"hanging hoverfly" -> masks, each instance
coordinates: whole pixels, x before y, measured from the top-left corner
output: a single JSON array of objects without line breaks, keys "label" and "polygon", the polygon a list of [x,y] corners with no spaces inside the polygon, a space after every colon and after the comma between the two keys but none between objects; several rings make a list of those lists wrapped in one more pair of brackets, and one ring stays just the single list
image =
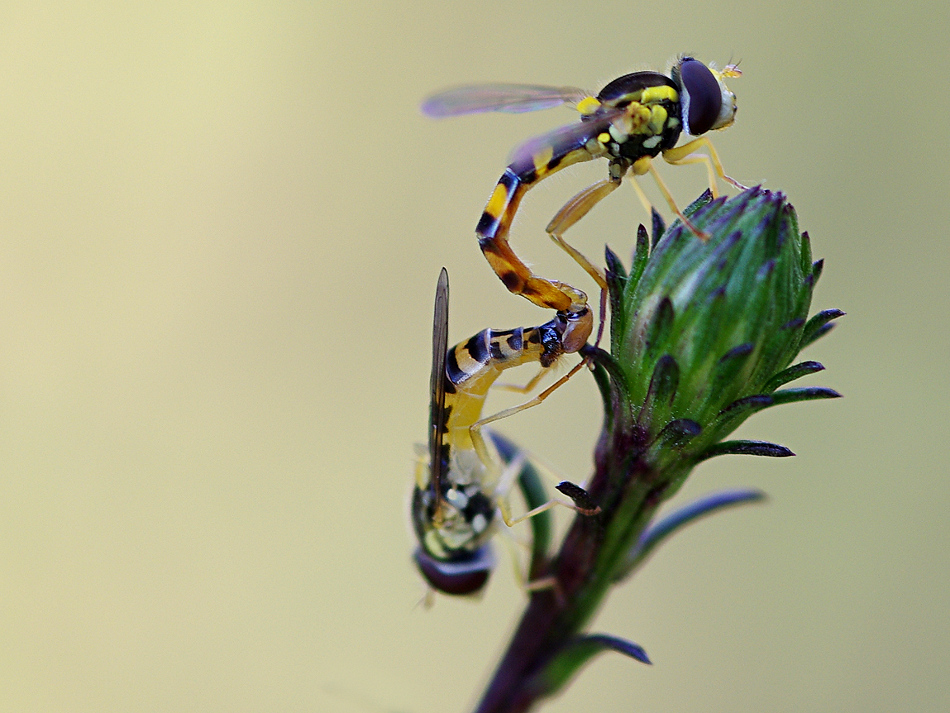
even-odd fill
[{"label": "hanging hoverfly", "polygon": [[[411,520],[420,544],[413,557],[422,575],[433,588],[447,594],[472,594],[484,587],[495,561],[489,543],[499,510],[507,524],[512,524],[505,501],[512,477],[500,477],[492,452],[481,431],[484,425],[539,404],[583,366],[583,361],[532,400],[484,419],[481,412],[489,389],[505,369],[536,362],[542,370],[529,387],[564,354],[579,352],[592,332],[593,318],[589,309],[581,313],[560,313],[545,325],[503,331],[488,329],[449,349],[447,344],[448,322],[448,274],[443,267],[437,286],[434,315],[428,459],[419,463],[411,505]],[[578,504],[573,507],[586,515],[597,511],[585,503],[583,490],[569,483],[558,487]],[[525,518],[560,502],[552,501],[530,512]]]},{"label": "hanging hoverfly", "polygon": [[[682,214],[650,161],[659,155],[673,165],[705,162],[713,194],[717,195],[716,176],[743,190],[743,186],[726,175],[710,140],[702,134],[732,125],[737,110],[735,96],[726,86],[723,79],[742,75],[736,66],[729,64],[721,72],[689,56],[678,57],[668,76],[658,72],[642,71],[624,75],[608,83],[596,97],[576,88],[513,84],[490,84],[458,87],[434,94],[421,105],[425,115],[438,118],[493,111],[516,113],[535,111],[565,104],[574,106],[581,115],[580,122],[527,141],[515,150],[511,162],[498,182],[475,230],[487,261],[511,292],[522,295],[539,306],[560,310],[577,308],[577,289],[533,275],[508,244],[508,232],[524,194],[544,178],[569,165],[602,157],[608,159],[608,177],[581,191],[563,206],[546,228],[548,235],[585,268],[603,290],[605,282],[601,272],[563,239],[563,234],[605,197],[616,189],[628,172],[636,176],[651,172],[672,211],[701,239],[708,238]],[[676,148],[676,143],[683,132],[695,138]],[[644,204],[649,205],[643,192],[634,184]],[[709,155],[692,153],[705,146]]]}]

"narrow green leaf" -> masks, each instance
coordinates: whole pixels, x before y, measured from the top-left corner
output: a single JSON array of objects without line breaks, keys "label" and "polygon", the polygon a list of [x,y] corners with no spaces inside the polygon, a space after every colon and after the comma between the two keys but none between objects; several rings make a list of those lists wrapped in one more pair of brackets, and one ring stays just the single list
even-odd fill
[{"label": "narrow green leaf", "polygon": [[652,424],[658,427],[660,423],[665,422],[678,387],[680,374],[678,364],[672,356],[665,354],[656,363],[642,408],[639,415],[639,422],[646,427]]},{"label": "narrow green leaf", "polygon": [[606,279],[608,287],[607,291],[610,310],[610,338],[612,343],[623,329],[623,321],[626,315],[621,307],[624,293],[628,289],[629,279],[619,258],[609,247],[605,246]]},{"label": "narrow green leaf", "polygon": [[748,440],[722,441],[706,449],[697,459],[697,463],[719,456],[732,454],[771,457],[789,457],[795,455],[791,450],[782,445],[764,441]]},{"label": "narrow green leaf", "polygon": [[835,325],[834,323],[829,323],[821,326],[813,332],[807,342],[803,342],[800,347],[800,349],[805,347],[821,338],[833,329]]},{"label": "narrow green leaf", "polygon": [[541,673],[536,675],[531,687],[543,696],[550,696],[555,694],[566,685],[569,681],[580,669],[597,655],[606,651],[616,651],[645,664],[652,664],[642,646],[621,638],[602,634],[590,634],[576,637],[565,644],[548,662]]},{"label": "narrow green leaf", "polygon": [[613,575],[613,581],[618,582],[630,575],[656,548],[660,544],[687,525],[716,512],[738,505],[765,500],[766,495],[760,491],[753,489],[738,489],[718,492],[698,499],[676,510],[653,523],[642,533],[635,547],[630,550],[622,564]]},{"label": "narrow green leaf", "polygon": [[607,271],[617,277],[624,280],[627,278],[627,273],[620,259],[616,254],[609,246],[605,245],[605,263]]},{"label": "narrow green leaf", "polygon": [[625,269],[618,256],[607,246],[605,246],[605,260],[606,270],[605,275],[608,288],[608,295],[610,302],[611,315],[614,315],[618,309],[628,280]]},{"label": "narrow green leaf", "polygon": [[604,350],[586,344],[580,351],[581,356],[589,360],[593,367],[593,376],[603,399],[605,419],[604,428],[612,429],[618,414],[628,414],[630,410],[628,397],[629,391],[625,375],[610,354]]},{"label": "narrow green leaf", "polygon": [[[817,282],[818,276],[814,274],[812,260],[812,254],[810,237],[807,231],[801,232],[801,268],[803,274],[812,273],[814,281]],[[795,230],[797,230],[797,218],[794,223],[796,223]]]},{"label": "narrow green leaf", "polygon": [[654,207],[651,212],[652,231],[651,240],[651,250],[655,248],[662,237],[666,232],[666,227],[665,222],[657,210]]},{"label": "narrow green leaf", "polygon": [[733,427],[753,414],[774,404],[771,395],[759,394],[738,399],[730,404],[719,413],[714,424],[714,432],[720,430],[731,431]]},{"label": "narrow green leaf", "polygon": [[684,418],[671,421],[662,428],[651,447],[651,452],[681,447],[694,438],[702,434],[702,426],[694,420]]},{"label": "narrow green leaf", "polygon": [[731,349],[721,357],[712,369],[711,384],[709,391],[711,396],[723,394],[720,398],[729,398],[724,394],[728,394],[730,389],[734,389],[734,384],[743,381],[737,378],[746,367],[753,355],[755,347],[752,343],[743,343]]},{"label": "narrow green leaf", "polygon": [[824,335],[830,328],[829,322],[845,315],[843,311],[836,309],[822,310],[807,321],[803,331],[799,349],[802,349]]},{"label": "narrow green leaf", "polygon": [[770,394],[760,394],[747,397],[737,400],[721,411],[715,423],[713,432],[723,429],[731,430],[744,420],[753,414],[773,406],[803,401],[832,398],[839,398],[841,394],[831,389],[820,387],[804,387],[776,391]]},{"label": "narrow green leaf", "polygon": [[660,350],[664,347],[670,336],[674,322],[675,315],[672,303],[669,297],[663,297],[653,315],[647,330],[645,341],[645,363],[652,363],[659,355]]},{"label": "narrow green leaf", "polygon": [[825,367],[820,363],[816,361],[804,361],[789,367],[775,375],[767,382],[763,388],[764,392],[769,393],[774,391],[781,386],[804,376],[824,370]]},{"label": "narrow green leaf", "polygon": [[712,202],[713,200],[712,192],[707,188],[703,193],[683,210],[683,214],[687,217],[692,217],[694,213],[695,213]]},{"label": "narrow green leaf", "polygon": [[633,255],[629,279],[630,288],[634,289],[638,283],[648,262],[650,249],[650,241],[646,229],[642,223],[637,228],[637,234],[635,250]]},{"label": "narrow green leaf", "polygon": [[773,405],[778,405],[818,399],[838,398],[842,397],[840,393],[832,389],[821,387],[803,387],[776,391],[771,394],[773,401]]}]

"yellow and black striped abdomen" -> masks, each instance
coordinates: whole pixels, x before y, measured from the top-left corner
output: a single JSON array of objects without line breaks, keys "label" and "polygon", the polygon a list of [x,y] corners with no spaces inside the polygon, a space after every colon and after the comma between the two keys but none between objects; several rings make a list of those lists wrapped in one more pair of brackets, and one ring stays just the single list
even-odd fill
[{"label": "yellow and black striped abdomen", "polygon": [[475,229],[480,248],[493,270],[511,292],[522,295],[539,306],[559,310],[572,309],[573,299],[548,280],[535,276],[527,265],[514,253],[507,239],[515,215],[526,192],[544,178],[569,165],[593,159],[594,155],[585,148],[589,138],[585,135],[574,137],[569,141],[543,143],[534,151],[515,158],[500,178]]},{"label": "yellow and black striped abdomen", "polygon": [[516,158],[507,168],[499,180],[483,212],[476,229],[483,252],[491,241],[498,239],[506,240],[515,214],[525,193],[543,179],[561,169],[580,162],[591,160],[596,157],[585,147],[591,137],[585,132],[579,136],[572,136],[567,140],[559,142],[555,140],[542,144],[532,153]]}]

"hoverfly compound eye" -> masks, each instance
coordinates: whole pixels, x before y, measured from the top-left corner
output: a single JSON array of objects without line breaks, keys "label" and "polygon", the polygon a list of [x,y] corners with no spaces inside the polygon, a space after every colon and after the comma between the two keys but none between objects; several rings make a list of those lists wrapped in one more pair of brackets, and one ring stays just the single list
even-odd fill
[{"label": "hoverfly compound eye", "polygon": [[471,558],[458,562],[446,562],[435,559],[420,548],[415,551],[413,557],[421,574],[434,589],[448,595],[466,596],[478,593],[485,585],[495,565],[495,560],[492,550],[487,545],[472,553]]},{"label": "hoverfly compound eye", "polygon": [[708,67],[700,61],[688,57],[682,59],[679,68],[681,86],[684,128],[689,135],[698,136],[717,126],[723,104],[723,87]]}]

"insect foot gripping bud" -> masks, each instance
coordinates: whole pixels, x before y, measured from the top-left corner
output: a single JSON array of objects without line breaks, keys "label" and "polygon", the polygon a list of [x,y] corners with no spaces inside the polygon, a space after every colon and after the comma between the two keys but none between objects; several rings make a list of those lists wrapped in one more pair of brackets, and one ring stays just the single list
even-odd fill
[{"label": "insect foot gripping bud", "polygon": [[652,244],[643,225],[638,231],[636,248],[629,271],[608,248],[606,277],[611,308],[611,353],[589,346],[580,352],[591,362],[604,405],[604,425],[595,450],[593,475],[586,488],[589,501],[600,509],[595,516],[575,518],[546,573],[554,593],[537,592],[531,601],[477,709],[478,713],[526,712],[538,699],[555,695],[592,656],[609,649],[648,663],[644,649],[618,636],[587,633],[586,628],[610,589],[635,571],[666,537],[706,514],[763,498],[758,490],[735,490],[706,496],[654,521],[659,506],[676,492],[696,463],[723,454],[742,454],[778,457],[793,455],[787,447],[763,441],[723,440],[752,414],[774,405],[839,396],[834,390],[819,387],[789,388],[790,381],[824,369],[817,361],[796,361],[799,351],[827,332],[841,311],[827,310],[808,318],[812,294],[823,263],[812,261],[808,235],[799,232],[795,212],[783,195],[753,187],[731,200],[712,199],[708,192],[684,212],[710,239],[698,241],[690,228],[677,221],[668,231],[654,212]]}]

